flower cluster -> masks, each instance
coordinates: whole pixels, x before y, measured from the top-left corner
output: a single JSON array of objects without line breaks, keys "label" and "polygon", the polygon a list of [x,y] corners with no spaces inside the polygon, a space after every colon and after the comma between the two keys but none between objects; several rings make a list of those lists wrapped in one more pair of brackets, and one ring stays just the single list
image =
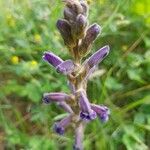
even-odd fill
[{"label": "flower cluster", "polygon": [[65,4],[64,13],[64,18],[58,20],[56,25],[60,33],[69,52],[73,59],[71,60],[63,60],[58,56],[51,52],[44,52],[43,59],[56,69],[57,72],[61,74],[66,75],[71,92],[70,95],[62,92],[54,93],[45,93],[43,96],[43,102],[47,104],[54,102],[56,103],[68,113],[68,115],[58,122],[54,123],[54,129],[57,134],[63,135],[68,127],[73,123],[74,124],[75,136],[74,150],[82,150],[83,148],[82,144],[84,132],[84,128],[87,122],[91,121],[98,117],[102,122],[106,122],[108,120],[110,112],[106,106],[102,105],[98,105],[90,103],[86,93],[87,83],[89,76],[93,73],[100,62],[108,55],[109,51],[109,46],[105,46],[99,49],[99,50],[84,61],[83,62],[83,58],[90,52],[93,43],[100,33],[102,28],[96,23],[89,25],[87,17],[88,17],[88,6],[85,0],[64,0]]}]

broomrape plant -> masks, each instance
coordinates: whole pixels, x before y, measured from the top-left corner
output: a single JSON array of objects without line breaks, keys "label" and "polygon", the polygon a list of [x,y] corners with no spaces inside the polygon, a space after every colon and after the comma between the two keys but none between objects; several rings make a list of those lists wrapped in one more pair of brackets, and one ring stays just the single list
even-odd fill
[{"label": "broomrape plant", "polygon": [[69,52],[73,59],[74,60],[62,60],[61,58],[50,51],[44,52],[43,59],[55,68],[57,72],[66,76],[68,80],[68,85],[72,93],[68,94],[61,92],[55,93],[47,93],[43,94],[43,102],[47,104],[54,102],[56,103],[66,111],[68,115],[58,122],[54,123],[54,129],[57,134],[63,135],[69,126],[73,124],[73,128],[75,132],[75,140],[73,148],[75,150],[82,150],[83,148],[82,144],[83,140],[84,130],[86,124],[97,117],[103,122],[105,122],[108,120],[110,112],[106,106],[93,104],[90,102],[87,96],[86,90],[89,77],[95,70],[98,64],[108,55],[109,51],[109,46],[105,46],[99,49],[99,50],[84,61],[83,59],[90,51],[93,43],[101,32],[101,27],[96,23],[89,25],[87,17],[88,17],[88,6],[85,0],[64,0],[65,5],[64,12],[64,18],[58,20],[56,25],[60,33]]}]

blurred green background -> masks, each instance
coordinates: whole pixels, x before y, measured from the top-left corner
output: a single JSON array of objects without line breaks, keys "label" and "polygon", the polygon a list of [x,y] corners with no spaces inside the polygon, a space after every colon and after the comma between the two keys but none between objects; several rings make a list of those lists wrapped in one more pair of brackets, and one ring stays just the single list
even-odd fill
[{"label": "blurred green background", "polygon": [[[63,3],[59,0],[0,0],[0,150],[6,149],[11,150],[71,150],[73,142],[73,133],[68,133],[61,137],[55,134],[52,129],[52,125],[59,115],[64,113],[61,109],[54,104],[50,105],[43,105],[41,99],[43,92],[62,91],[69,92],[66,82],[66,78],[58,73],[51,67],[47,63],[43,62],[41,56],[45,50],[50,50],[59,55],[64,59],[70,58],[65,47],[58,31],[55,26],[57,19],[62,17]],[[97,50],[104,45],[109,44],[111,48],[110,54],[99,66],[99,70],[94,73],[88,84],[88,95],[93,103],[103,103],[109,107],[111,111],[110,119],[107,124],[102,124],[98,119],[89,123],[85,131],[85,135],[84,144],[85,150],[146,150],[150,149],[150,0],[89,0],[90,6],[90,23],[96,22],[103,27],[102,34],[96,41],[92,49],[93,52]]]}]

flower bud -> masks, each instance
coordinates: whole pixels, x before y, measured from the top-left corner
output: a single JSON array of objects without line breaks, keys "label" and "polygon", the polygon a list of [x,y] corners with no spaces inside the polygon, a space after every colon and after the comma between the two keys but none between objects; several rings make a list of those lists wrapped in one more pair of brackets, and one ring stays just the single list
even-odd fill
[{"label": "flower bud", "polygon": [[71,114],[70,116],[68,116],[61,120],[61,121],[54,124],[54,131],[60,135],[63,135],[67,126],[70,124],[72,118]]},{"label": "flower bud", "polygon": [[62,59],[53,53],[51,52],[44,52],[43,59],[53,66],[55,67],[62,63],[64,61]]},{"label": "flower bud", "polygon": [[81,119],[86,120],[92,120],[96,118],[96,113],[92,110],[89,102],[87,97],[86,96],[85,92],[83,91],[81,91],[79,95],[79,102],[81,110],[80,117]]},{"label": "flower bud", "polygon": [[53,102],[60,102],[69,100],[72,98],[67,94],[63,93],[59,92],[60,93],[44,93],[43,98],[43,102],[47,104]]},{"label": "flower bud", "polygon": [[73,22],[76,18],[76,14],[71,8],[67,7],[65,7],[64,12],[64,18],[70,22]]},{"label": "flower bud", "polygon": [[67,60],[63,62],[56,67],[57,72],[61,73],[65,75],[72,73],[75,67],[75,63],[74,65],[73,61],[69,60]]},{"label": "flower bud", "polygon": [[101,121],[104,122],[108,121],[110,113],[109,109],[105,106],[95,105],[97,104],[91,104],[92,111],[93,109],[97,114]]},{"label": "flower bud", "polygon": [[74,41],[71,34],[71,27],[69,23],[67,23],[69,22],[63,19],[60,19],[58,20],[56,25],[61,34],[61,35],[64,40],[65,45],[70,48],[74,47],[76,43]]},{"label": "flower bud", "polygon": [[88,16],[88,13],[89,9],[87,4],[86,1],[80,2],[81,5],[83,10],[82,14],[86,16]]},{"label": "flower bud", "polygon": [[74,38],[75,39],[80,39],[84,37],[85,31],[87,24],[87,19],[84,15],[80,14],[77,16],[75,23],[72,25],[72,29],[71,32],[72,30],[72,34]]},{"label": "flower bud", "polygon": [[73,10],[77,15],[83,12],[83,9],[79,1],[77,0],[63,0],[66,2],[66,6]]},{"label": "flower bud", "polygon": [[98,36],[101,30],[100,26],[99,25],[95,23],[96,24],[91,25],[86,32],[86,35],[82,41],[79,47],[79,52],[82,57],[83,54],[83,56],[87,54],[89,51],[92,45],[92,44]]}]

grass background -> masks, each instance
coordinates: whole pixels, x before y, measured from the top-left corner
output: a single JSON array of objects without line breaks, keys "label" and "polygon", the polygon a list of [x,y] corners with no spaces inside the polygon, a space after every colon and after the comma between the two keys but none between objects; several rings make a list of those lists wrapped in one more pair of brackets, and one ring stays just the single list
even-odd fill
[{"label": "grass background", "polygon": [[[61,137],[55,134],[52,129],[52,125],[59,115],[65,113],[54,104],[50,105],[42,105],[41,98],[44,92],[61,91],[69,92],[65,77],[55,72],[53,68],[48,65],[40,58],[45,50],[50,50],[59,55],[64,59],[70,58],[65,47],[58,31],[55,26],[57,19],[62,17],[63,5],[61,0],[0,0],[0,149],[16,150],[20,149],[27,150],[68,150],[72,149],[73,138],[73,134],[70,132]],[[88,95],[91,101],[99,104],[103,103],[109,107],[111,111],[110,121],[103,125],[98,119],[89,123],[86,129],[84,144],[85,150],[146,150],[150,149],[150,65],[150,0],[89,0],[90,6],[90,15],[89,17],[90,23],[96,22],[102,26],[102,33],[95,43],[92,49],[92,53],[108,43],[111,48],[110,54],[99,66],[99,71],[94,73],[88,84]]]}]

